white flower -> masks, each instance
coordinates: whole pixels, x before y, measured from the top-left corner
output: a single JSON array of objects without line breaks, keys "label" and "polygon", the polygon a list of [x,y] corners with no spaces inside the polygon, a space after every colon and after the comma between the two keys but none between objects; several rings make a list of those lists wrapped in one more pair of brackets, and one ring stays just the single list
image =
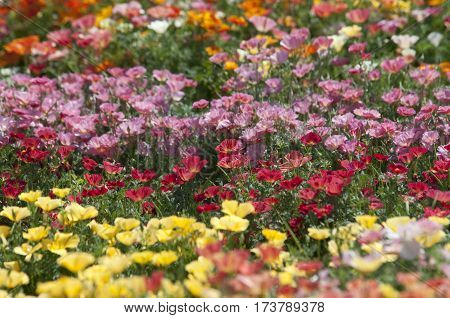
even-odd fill
[{"label": "white flower", "polygon": [[164,34],[170,25],[170,22],[163,20],[157,20],[152,22],[148,25],[148,27],[149,29],[154,31],[159,34]]},{"label": "white flower", "polygon": [[340,52],[345,44],[348,38],[346,35],[333,35],[329,37],[333,40],[333,41],[331,46],[336,50],[334,51]]},{"label": "white flower", "polygon": [[414,35],[395,35],[391,37],[392,41],[399,46],[402,50],[408,49],[416,43],[419,39],[419,37]]},{"label": "white flower", "polygon": [[415,57],[416,53],[416,51],[412,49],[408,48],[404,49],[403,49],[401,53],[402,55],[402,56],[406,57],[410,56],[411,57]]},{"label": "white flower", "polygon": [[443,35],[441,33],[437,32],[431,32],[427,37],[427,38],[431,43],[433,46],[438,47],[443,37]]}]

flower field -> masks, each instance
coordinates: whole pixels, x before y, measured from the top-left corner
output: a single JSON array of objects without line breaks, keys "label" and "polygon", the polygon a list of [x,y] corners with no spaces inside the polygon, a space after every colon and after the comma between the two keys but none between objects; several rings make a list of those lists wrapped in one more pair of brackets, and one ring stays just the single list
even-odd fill
[{"label": "flower field", "polygon": [[0,297],[450,297],[450,82],[450,5],[444,0],[152,0],[130,1],[89,0],[13,0],[0,3]]}]

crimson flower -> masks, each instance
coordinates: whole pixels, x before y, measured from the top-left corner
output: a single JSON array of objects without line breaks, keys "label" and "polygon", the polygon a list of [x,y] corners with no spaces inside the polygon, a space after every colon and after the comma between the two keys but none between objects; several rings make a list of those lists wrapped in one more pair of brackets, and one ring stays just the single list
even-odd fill
[{"label": "crimson flower", "polygon": [[100,182],[101,184],[103,178],[102,175],[98,174],[91,174],[85,173],[84,176],[86,180],[90,185],[95,187],[100,185]]},{"label": "crimson flower", "polygon": [[319,144],[322,140],[322,138],[317,133],[313,132],[308,132],[308,133],[301,137],[300,139],[303,144],[308,145],[314,145]]},{"label": "crimson flower", "polygon": [[127,190],[125,193],[125,196],[129,199],[135,202],[137,202],[141,201],[146,198],[150,196],[154,191],[151,187],[143,186],[144,187],[139,187],[141,188]]},{"label": "crimson flower", "polygon": [[275,182],[283,179],[283,176],[280,170],[274,170],[263,168],[258,171],[257,176],[256,176],[259,181],[265,181],[270,183],[274,183]]},{"label": "crimson flower", "polygon": [[156,177],[156,173],[154,171],[150,170],[145,170],[141,171],[137,169],[133,169],[132,168],[131,173],[132,178],[140,182],[146,182],[150,181]]},{"label": "crimson flower", "polygon": [[118,163],[111,163],[107,161],[103,161],[103,167],[106,173],[107,172],[109,174],[117,174],[121,172],[124,168]]}]

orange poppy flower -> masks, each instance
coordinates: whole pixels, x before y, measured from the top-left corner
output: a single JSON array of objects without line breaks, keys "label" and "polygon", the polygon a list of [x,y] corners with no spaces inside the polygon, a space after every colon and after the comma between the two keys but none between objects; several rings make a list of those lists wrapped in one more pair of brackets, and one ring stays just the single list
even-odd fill
[{"label": "orange poppy flower", "polygon": [[31,48],[32,50],[33,45],[39,42],[39,37],[36,35],[32,35],[26,37],[18,38],[10,42],[4,46],[4,48],[7,53],[21,55],[27,55],[31,53]]}]

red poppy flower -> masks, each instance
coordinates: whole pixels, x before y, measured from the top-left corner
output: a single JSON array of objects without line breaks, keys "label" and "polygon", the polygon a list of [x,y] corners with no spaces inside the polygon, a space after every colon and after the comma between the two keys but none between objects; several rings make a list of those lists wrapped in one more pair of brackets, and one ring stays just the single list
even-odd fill
[{"label": "red poppy flower", "polygon": [[177,174],[173,173],[172,174],[168,174],[163,176],[161,182],[161,188],[160,186],[161,191],[166,192],[173,190],[174,187],[183,183],[183,180],[180,179]]},{"label": "red poppy flower", "polygon": [[132,169],[131,172],[131,174],[132,178],[138,181],[143,182],[147,182],[152,180],[156,177],[156,173],[154,171],[150,170],[145,170],[141,171],[136,169]]},{"label": "red poppy flower", "polygon": [[97,187],[95,186],[99,186],[103,179],[102,175],[98,174],[91,174],[85,173],[84,176],[85,180],[92,186]]},{"label": "red poppy flower", "polygon": [[249,165],[249,158],[246,156],[239,154],[231,154],[220,159],[217,165],[222,168],[229,169],[234,169]]},{"label": "red poppy flower", "polygon": [[122,188],[126,185],[125,184],[123,181],[119,180],[110,180],[106,181],[106,187],[110,190],[112,190]]},{"label": "red poppy flower", "polygon": [[200,213],[202,213],[214,211],[220,211],[221,208],[218,204],[214,203],[205,203],[205,204],[198,206],[197,205],[196,211]]},{"label": "red poppy flower", "polygon": [[291,179],[281,181],[280,183],[280,187],[283,189],[288,190],[292,190],[298,187],[303,181],[302,177],[296,176]]},{"label": "red poppy flower", "polygon": [[303,200],[308,201],[313,200],[317,193],[317,191],[311,188],[306,188],[304,189],[303,189],[298,192],[299,198],[301,198]]},{"label": "red poppy flower", "polygon": [[84,197],[96,197],[107,193],[108,191],[108,189],[104,186],[100,187],[98,187],[91,189],[83,189],[81,195]]},{"label": "red poppy flower", "polygon": [[132,189],[128,190],[125,192],[125,196],[129,199],[135,202],[137,202],[141,201],[146,198],[150,196],[154,191],[152,188],[146,186],[135,189]]},{"label": "red poppy flower", "polygon": [[5,184],[2,187],[2,191],[5,197],[10,199],[14,199],[18,197],[18,195],[24,191],[26,185],[25,181],[20,180],[8,179],[10,180],[6,180]]},{"label": "red poppy flower", "polygon": [[150,277],[145,277],[144,282],[145,280],[145,285],[147,290],[153,293],[156,293],[159,289],[161,285],[162,281],[164,277],[164,273],[161,271],[153,271]]},{"label": "red poppy flower", "polygon": [[379,153],[377,153],[373,155],[374,158],[379,161],[387,161],[389,158],[390,157]]},{"label": "red poppy flower", "polygon": [[83,165],[83,166],[86,170],[91,171],[98,166],[97,162],[92,159],[91,159],[87,157],[83,157],[82,161]]},{"label": "red poppy flower", "polygon": [[403,165],[399,163],[391,163],[393,164],[389,164],[388,167],[387,167],[390,172],[394,174],[404,174],[408,172],[408,168]]},{"label": "red poppy flower", "polygon": [[58,154],[60,155],[61,159],[66,159],[75,149],[75,147],[71,146],[60,146],[57,151]]},{"label": "red poppy flower", "polygon": [[152,202],[143,202],[141,206],[142,210],[143,213],[148,214],[154,214],[155,210],[155,204]]},{"label": "red poppy flower", "polygon": [[314,145],[319,144],[322,140],[322,138],[317,133],[313,132],[309,132],[300,138],[301,142],[306,145]]},{"label": "red poppy flower", "polygon": [[233,139],[224,139],[215,149],[216,151],[222,154],[228,154],[240,151],[242,148],[243,147],[241,142],[239,140]]},{"label": "red poppy flower", "polygon": [[423,182],[410,182],[412,183],[408,183],[409,195],[416,197],[418,199],[422,199],[426,194],[429,188],[427,184]]},{"label": "red poppy flower", "polygon": [[427,192],[426,196],[442,203],[449,203],[450,201],[450,191],[442,191],[433,189],[429,189]]},{"label": "red poppy flower", "polygon": [[111,163],[107,161],[103,161],[103,168],[107,174],[117,174],[121,172],[124,168],[120,164],[116,163]]},{"label": "red poppy flower", "polygon": [[199,156],[190,156],[188,157],[183,159],[182,162],[182,166],[176,166],[172,169],[178,176],[182,181],[186,182],[192,180],[201,170],[206,164],[207,162],[206,160],[202,160]]},{"label": "red poppy flower", "polygon": [[281,171],[285,172],[302,166],[312,159],[311,158],[310,156],[304,156],[298,151],[292,151],[284,157],[284,161],[281,165]]},{"label": "red poppy flower", "polygon": [[283,176],[280,170],[272,170],[264,168],[258,171],[257,176],[256,176],[259,181],[263,181],[271,183],[273,183],[275,182],[283,179]]}]

